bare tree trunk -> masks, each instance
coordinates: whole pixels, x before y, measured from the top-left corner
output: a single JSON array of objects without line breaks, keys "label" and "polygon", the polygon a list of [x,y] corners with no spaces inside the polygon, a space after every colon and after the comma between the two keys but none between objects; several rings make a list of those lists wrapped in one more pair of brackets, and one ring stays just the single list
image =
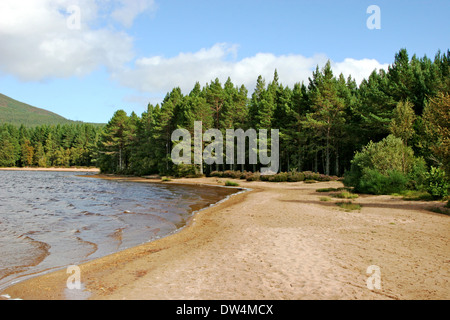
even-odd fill
[{"label": "bare tree trunk", "polygon": [[336,155],[335,170],[335,175],[338,176],[339,176],[339,155],[337,147],[336,149]]},{"label": "bare tree trunk", "polygon": [[122,148],[120,145],[119,150],[119,168],[121,172],[122,170],[122,166],[123,168],[122,161]]},{"label": "bare tree trunk", "polygon": [[298,171],[301,172],[302,170],[302,155],[300,150],[299,149],[298,158]]},{"label": "bare tree trunk", "polygon": [[289,154],[287,157],[287,170],[289,173],[290,169],[290,163]]},{"label": "bare tree trunk", "polygon": [[328,128],[327,132],[326,147],[326,151],[325,174],[328,175],[330,174],[330,141],[329,143],[330,137],[330,128]]},{"label": "bare tree trunk", "polygon": [[314,168],[314,172],[318,172],[318,152],[316,149],[315,154]]}]

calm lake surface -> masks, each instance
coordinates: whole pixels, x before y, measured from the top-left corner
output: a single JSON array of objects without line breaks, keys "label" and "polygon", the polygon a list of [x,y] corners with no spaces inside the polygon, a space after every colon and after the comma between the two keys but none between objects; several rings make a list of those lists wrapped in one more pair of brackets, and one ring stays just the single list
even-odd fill
[{"label": "calm lake surface", "polygon": [[219,201],[236,192],[236,189],[143,183],[116,181],[88,178],[88,174],[61,172],[40,172],[0,171],[0,289],[32,275],[74,264],[78,264],[154,240],[172,233],[183,227],[194,211],[204,208]]}]

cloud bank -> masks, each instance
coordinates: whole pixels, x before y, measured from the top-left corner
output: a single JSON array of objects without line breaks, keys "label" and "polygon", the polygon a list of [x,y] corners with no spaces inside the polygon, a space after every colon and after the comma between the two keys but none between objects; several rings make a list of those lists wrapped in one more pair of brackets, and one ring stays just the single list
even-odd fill
[{"label": "cloud bank", "polygon": [[[203,85],[217,78],[224,83],[229,76],[236,85],[244,84],[250,91],[254,89],[258,76],[261,75],[267,82],[272,80],[276,68],[281,83],[292,87],[295,83],[308,82],[308,78],[312,76],[312,72],[318,65],[321,69],[329,59],[325,54],[319,54],[312,57],[307,57],[297,54],[277,56],[271,53],[261,53],[239,60],[234,59],[238,49],[237,45],[232,45],[220,43],[209,48],[205,48],[193,53],[181,53],[174,57],[168,58],[161,56],[156,56],[137,59],[132,67],[112,76],[123,85],[129,87],[134,88],[142,92],[161,92],[170,91],[173,87],[178,86],[187,94],[194,86],[197,80]],[[332,68],[335,75],[343,74],[346,78],[350,75],[359,83],[376,69],[387,69],[388,64],[381,64],[377,61],[372,59],[357,60],[349,58],[341,62],[331,62]]]},{"label": "cloud bank", "polygon": [[[323,67],[329,58],[324,54],[318,54],[311,57],[306,57],[299,54],[275,55],[271,53],[257,53],[252,56],[237,59],[239,48],[238,44],[219,43],[207,48],[200,48],[195,52],[182,52],[172,57],[157,56],[135,57],[135,45],[133,37],[127,32],[139,15],[156,11],[155,0],[73,0],[69,2],[65,0],[0,0],[0,74],[11,75],[23,81],[42,81],[47,79],[64,78],[87,75],[100,68],[106,68],[112,79],[123,86],[148,94],[165,93],[178,86],[186,93],[192,89],[197,81],[203,85],[217,78],[224,83],[229,76],[236,85],[244,84],[250,92],[254,89],[258,75],[263,76],[268,81],[272,81],[274,70],[277,69],[282,84],[290,86],[302,81],[307,82],[316,66]],[[368,59],[357,60],[349,58],[341,62],[332,61],[332,68],[336,75],[342,73],[346,76],[351,75],[358,83],[375,69],[387,68],[387,65]],[[74,24],[75,28],[68,26],[69,19]],[[70,9],[79,8],[79,13]]]},{"label": "cloud bank", "polygon": [[[74,0],[69,2],[62,0],[1,0],[0,5],[0,71],[7,74],[11,74],[24,81],[39,81],[51,78],[67,78],[73,76],[80,76],[88,74],[101,66],[105,66],[109,70],[116,70],[134,58],[133,39],[124,31],[113,27],[114,23],[130,28],[136,16],[152,9],[154,5],[154,0],[137,0],[133,1],[115,0]],[[69,19],[76,28],[68,26]],[[100,20],[103,22],[100,28],[96,26]]]}]

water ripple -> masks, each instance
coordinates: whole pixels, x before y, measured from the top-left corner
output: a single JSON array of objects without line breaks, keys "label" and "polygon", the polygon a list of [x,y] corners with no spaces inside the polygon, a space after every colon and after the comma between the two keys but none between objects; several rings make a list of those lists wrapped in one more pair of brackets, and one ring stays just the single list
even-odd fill
[{"label": "water ripple", "polygon": [[221,188],[204,188],[185,186],[135,183],[94,179],[88,179],[70,172],[38,172],[0,171],[0,289],[19,276],[38,273],[42,271],[79,263],[141,244],[169,234],[184,226],[194,208],[205,207],[222,199],[236,190]]}]

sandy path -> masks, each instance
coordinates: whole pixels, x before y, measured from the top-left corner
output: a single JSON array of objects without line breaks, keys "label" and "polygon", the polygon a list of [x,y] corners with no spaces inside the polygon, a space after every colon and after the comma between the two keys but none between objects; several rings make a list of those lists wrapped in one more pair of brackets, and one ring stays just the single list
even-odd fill
[{"label": "sandy path", "polygon": [[[83,283],[92,294],[91,299],[252,299],[450,299],[450,217],[433,213],[425,210],[431,204],[423,202],[407,202],[387,196],[376,197],[364,196],[354,201],[363,205],[360,211],[346,212],[338,209],[333,200],[329,202],[318,201],[323,194],[314,191],[318,188],[342,186],[337,182],[311,184],[297,183],[271,183],[238,181],[244,187],[252,187],[254,191],[235,196],[225,202],[201,212],[189,227],[174,235],[155,242],[81,265]],[[33,299],[64,299],[64,288],[68,275],[63,271],[21,283],[5,291],[13,297]],[[381,272],[381,289],[372,291],[367,288],[367,267],[377,265]],[[216,184],[217,178],[175,181]]]}]

